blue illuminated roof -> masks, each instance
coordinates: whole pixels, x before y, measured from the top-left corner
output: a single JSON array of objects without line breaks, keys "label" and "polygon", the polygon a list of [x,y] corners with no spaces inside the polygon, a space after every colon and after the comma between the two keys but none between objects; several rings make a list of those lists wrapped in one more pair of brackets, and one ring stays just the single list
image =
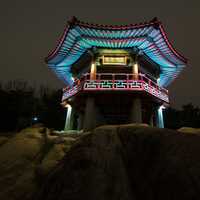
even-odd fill
[{"label": "blue illuminated roof", "polygon": [[90,24],[78,21],[76,18],[73,18],[67,25],[62,36],[59,41],[57,46],[49,55],[46,59],[48,65],[57,75],[57,76],[67,84],[71,84],[71,76],[70,69],[73,64],[89,49],[95,47],[119,49],[123,49],[130,48],[137,49],[145,54],[149,58],[160,66],[161,71],[160,78],[160,85],[165,86],[169,85],[172,80],[176,78],[188,61],[174,49],[170,43],[162,26],[161,22],[156,19],[149,22],[138,24],[123,26],[112,26],[98,25]]}]

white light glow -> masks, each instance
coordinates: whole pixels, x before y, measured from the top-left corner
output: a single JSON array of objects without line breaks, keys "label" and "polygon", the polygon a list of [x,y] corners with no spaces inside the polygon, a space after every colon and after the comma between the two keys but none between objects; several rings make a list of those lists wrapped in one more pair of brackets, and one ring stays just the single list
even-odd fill
[{"label": "white light glow", "polygon": [[164,128],[163,114],[163,109],[165,109],[165,106],[161,105],[158,110],[158,117],[157,121],[158,119],[158,124],[159,128]]},{"label": "white light glow", "polygon": [[138,64],[136,62],[133,67],[133,72],[134,74],[138,74]]},{"label": "white light glow", "polygon": [[71,105],[67,103],[65,106],[66,108],[70,108],[71,110]]},{"label": "white light glow", "polygon": [[38,117],[34,117],[33,120],[36,121],[38,120]]},{"label": "white light glow", "polygon": [[160,82],[160,78],[157,78],[157,83],[159,86]]},{"label": "white light glow", "polygon": [[114,56],[116,57],[112,56],[103,56],[103,64],[106,65],[126,65],[126,57],[124,56]]},{"label": "white light glow", "polygon": [[90,78],[91,80],[95,80],[96,78],[96,66],[94,62],[92,62],[90,72]]},{"label": "white light glow", "polygon": [[67,108],[67,112],[65,126],[65,130],[69,130],[70,128],[71,118],[72,106],[70,104],[66,104],[65,107]]},{"label": "white light glow", "polygon": [[159,110],[161,110],[165,109],[165,106],[163,105],[162,104],[159,108]]}]

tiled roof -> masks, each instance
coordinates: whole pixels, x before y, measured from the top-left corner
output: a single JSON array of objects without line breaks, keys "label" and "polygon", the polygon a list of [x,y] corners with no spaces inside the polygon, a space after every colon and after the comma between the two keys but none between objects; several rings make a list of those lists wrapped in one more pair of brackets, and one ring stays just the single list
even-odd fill
[{"label": "tiled roof", "polygon": [[67,84],[70,84],[71,80],[70,68],[87,50],[94,47],[120,49],[136,49],[145,54],[149,58],[160,66],[161,71],[160,80],[160,86],[166,86],[174,79],[175,79],[187,62],[187,59],[178,53],[173,47],[169,41],[167,37],[163,27],[160,21],[155,18],[149,22],[146,22],[138,24],[122,25],[123,26],[115,25],[116,26],[107,25],[91,24],[82,22],[73,17],[71,21],[69,21],[65,29],[63,34],[58,43],[55,49],[45,59],[48,65],[57,75],[61,79]]}]

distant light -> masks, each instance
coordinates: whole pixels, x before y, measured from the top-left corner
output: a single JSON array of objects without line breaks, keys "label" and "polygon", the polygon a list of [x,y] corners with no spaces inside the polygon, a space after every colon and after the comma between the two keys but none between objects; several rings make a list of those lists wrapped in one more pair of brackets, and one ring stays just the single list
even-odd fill
[{"label": "distant light", "polygon": [[34,117],[33,120],[34,121],[38,121],[38,117]]},{"label": "distant light", "polygon": [[75,78],[74,80],[74,77],[71,77],[71,79],[74,83]]}]

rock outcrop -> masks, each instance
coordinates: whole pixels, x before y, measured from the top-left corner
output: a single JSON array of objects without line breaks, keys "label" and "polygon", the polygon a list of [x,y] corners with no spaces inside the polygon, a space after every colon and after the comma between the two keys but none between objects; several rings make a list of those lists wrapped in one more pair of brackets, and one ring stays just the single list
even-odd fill
[{"label": "rock outcrop", "polygon": [[66,135],[52,136],[49,130],[43,127],[37,127],[35,128],[29,128],[25,129],[11,137],[8,138],[4,136],[0,138],[0,200],[16,200],[21,199],[26,200],[30,200],[36,192],[47,175],[63,157],[70,148],[75,139]]},{"label": "rock outcrop", "polygon": [[140,127],[132,125],[125,125],[123,126],[106,126],[98,128],[81,138],[68,152],[62,161],[50,174],[35,199],[42,200],[80,200],[84,199],[91,200],[114,200],[118,199],[129,200],[161,200],[175,200],[179,199],[184,200],[195,200],[200,199],[200,140],[200,136],[193,134],[186,134],[171,130],[146,127]]},{"label": "rock outcrop", "polygon": [[177,130],[180,132],[185,133],[198,134],[200,135],[200,128],[184,127],[181,128]]},{"label": "rock outcrop", "polygon": [[27,128],[11,137],[4,136],[0,137],[0,199],[5,200],[80,200],[84,199],[91,200],[114,200],[118,199],[129,200],[174,200],[195,200],[200,199],[200,136],[196,133],[196,129],[192,132],[190,128],[190,134],[182,128],[181,132],[164,129],[153,128],[145,125],[129,124],[131,125],[102,126],[89,133],[72,134],[59,134],[42,127]]}]

